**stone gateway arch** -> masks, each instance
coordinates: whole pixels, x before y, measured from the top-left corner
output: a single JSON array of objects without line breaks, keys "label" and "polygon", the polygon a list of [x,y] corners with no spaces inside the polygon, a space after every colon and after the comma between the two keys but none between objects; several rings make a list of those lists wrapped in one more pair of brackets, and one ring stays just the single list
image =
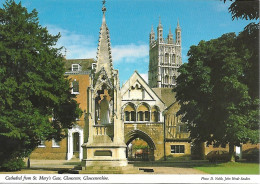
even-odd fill
[{"label": "stone gateway arch", "polygon": [[[134,140],[137,138],[139,138],[143,140],[148,143],[149,149],[147,153],[147,160],[151,161],[155,160],[154,152],[156,149],[156,145],[152,138],[145,132],[142,131],[138,129],[134,129],[132,130],[131,130],[125,134],[125,141],[127,146]],[[128,158],[128,155],[129,149],[128,151],[128,148],[126,154]],[[127,130],[129,130],[128,128]],[[157,141],[156,142],[157,144]]]},{"label": "stone gateway arch", "polygon": [[124,132],[125,142],[127,146],[134,140],[138,138],[141,139],[147,143],[149,148],[148,155],[148,160],[158,160],[164,158],[164,121],[163,112],[165,109],[165,104],[148,85],[138,73],[139,72],[135,71],[128,81],[122,86],[121,93],[121,109],[122,119],[124,123]]}]

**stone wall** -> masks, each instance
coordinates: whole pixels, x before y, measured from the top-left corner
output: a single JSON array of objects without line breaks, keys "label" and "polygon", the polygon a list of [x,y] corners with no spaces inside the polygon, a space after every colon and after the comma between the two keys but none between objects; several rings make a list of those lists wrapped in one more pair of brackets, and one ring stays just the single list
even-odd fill
[{"label": "stone wall", "polygon": [[30,156],[31,159],[48,160],[48,159],[53,160],[66,160],[67,152],[67,139],[62,139],[64,140],[60,141],[60,147],[53,147],[52,142],[53,141],[46,141],[45,143],[45,147],[39,147],[34,150]]},{"label": "stone wall", "polygon": [[[166,156],[166,160],[182,160],[182,161],[186,160],[190,160],[191,158],[191,144],[187,142],[166,142],[165,144]],[[171,153],[171,146],[174,145],[184,145],[184,153]]]}]

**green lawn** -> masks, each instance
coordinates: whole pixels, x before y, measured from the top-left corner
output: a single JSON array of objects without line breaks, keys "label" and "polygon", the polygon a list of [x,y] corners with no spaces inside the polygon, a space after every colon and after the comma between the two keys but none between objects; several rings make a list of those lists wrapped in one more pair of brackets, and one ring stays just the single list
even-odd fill
[{"label": "green lawn", "polygon": [[231,162],[227,162],[229,163],[210,164],[204,166],[194,167],[194,168],[205,172],[211,174],[260,174],[259,171],[259,163],[241,163],[237,162],[233,163]]}]

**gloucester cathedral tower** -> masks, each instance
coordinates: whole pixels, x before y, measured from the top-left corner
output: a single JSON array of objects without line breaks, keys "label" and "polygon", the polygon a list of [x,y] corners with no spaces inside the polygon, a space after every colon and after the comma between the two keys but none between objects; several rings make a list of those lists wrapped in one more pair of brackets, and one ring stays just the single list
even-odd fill
[{"label": "gloucester cathedral tower", "polygon": [[182,63],[181,46],[181,29],[178,20],[177,26],[175,30],[175,41],[173,35],[170,28],[168,35],[166,39],[163,38],[163,27],[159,19],[159,24],[157,28],[157,41],[155,38],[155,34],[153,26],[150,34],[149,45],[150,45],[149,50],[149,65],[148,80],[150,88],[173,88],[176,84],[176,79],[178,75],[179,75],[177,71]]}]

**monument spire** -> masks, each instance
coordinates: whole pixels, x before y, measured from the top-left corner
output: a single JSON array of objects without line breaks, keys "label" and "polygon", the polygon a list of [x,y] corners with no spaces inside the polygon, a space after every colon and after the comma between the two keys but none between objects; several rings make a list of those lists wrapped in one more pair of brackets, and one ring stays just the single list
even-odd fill
[{"label": "monument spire", "polygon": [[112,65],[111,46],[110,41],[109,30],[106,23],[105,15],[106,9],[105,5],[106,1],[104,0],[101,2],[103,3],[102,10],[103,14],[102,23],[100,30],[99,40],[97,52],[97,62],[96,73],[100,71],[103,67],[107,73],[108,77],[111,78],[112,74],[113,67]]},{"label": "monument spire", "polygon": [[102,23],[105,22],[105,15],[106,9],[105,5],[106,1],[104,0],[102,1],[103,5],[102,8],[103,16]]}]

